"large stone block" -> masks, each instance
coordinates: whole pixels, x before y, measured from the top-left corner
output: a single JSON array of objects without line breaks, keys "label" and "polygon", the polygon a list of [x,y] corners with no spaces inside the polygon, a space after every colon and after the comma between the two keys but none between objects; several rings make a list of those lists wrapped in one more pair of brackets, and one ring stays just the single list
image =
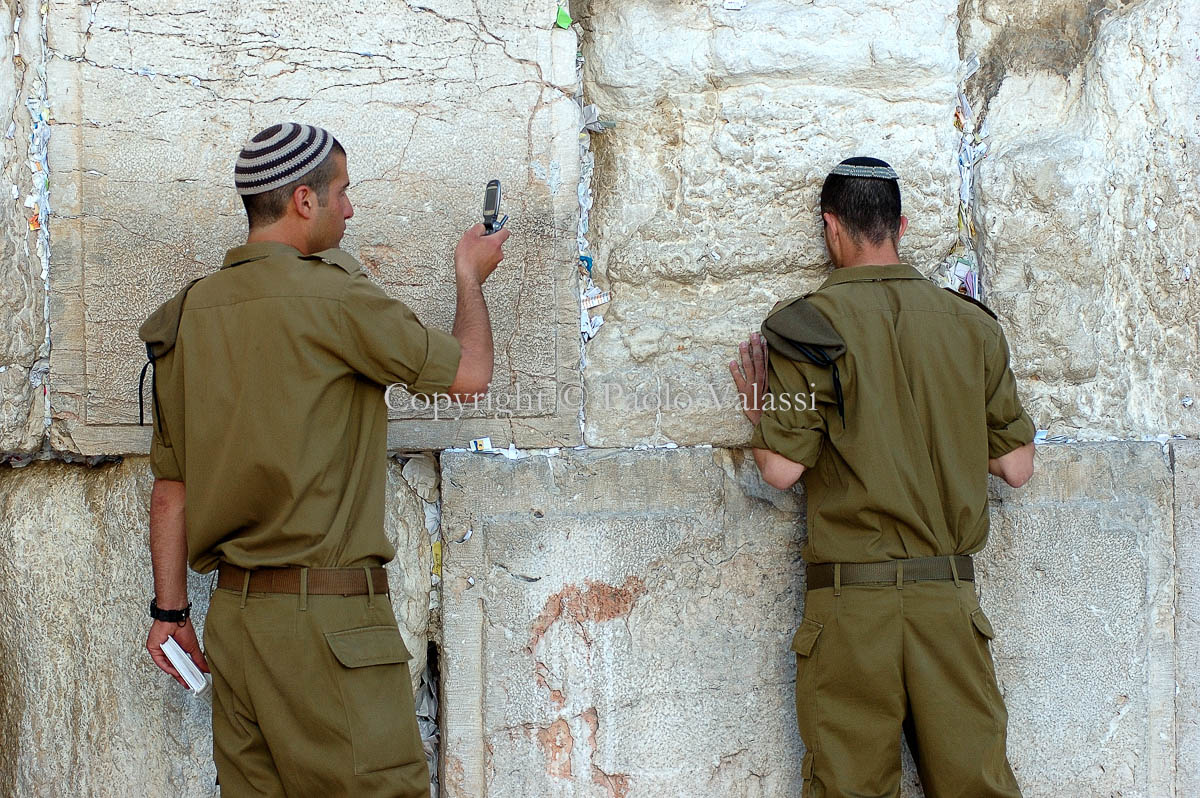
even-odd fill
[{"label": "large stone block", "polygon": [[1170,794],[1174,761],[1174,569],[1171,473],[1161,446],[1153,443],[1052,445],[1038,449],[1035,477],[1024,488],[1014,491],[992,480],[992,539],[979,561],[981,598],[999,633],[993,647],[998,676],[1009,710],[1009,754],[1025,796],[1120,796],[1156,798]]},{"label": "large stone block", "polygon": [[895,165],[902,177],[905,209],[912,222],[901,249],[916,265],[930,269],[956,243],[958,179],[956,161],[959,133],[954,127],[958,62],[955,1],[927,0],[898,7],[869,0],[851,3],[750,2],[740,11],[724,10],[720,3],[675,3],[659,0],[591,2],[583,43],[586,96],[616,128],[591,137],[597,156],[589,236],[600,281],[615,293],[598,336],[588,344],[586,438],[590,445],[610,447],[663,443],[737,445],[748,440],[749,430],[724,393],[729,377],[725,364],[778,298],[816,288],[827,270],[817,202],[821,183],[831,167],[850,155],[876,154]]},{"label": "large stone block", "polygon": [[1057,0],[1030,4],[1005,2],[968,3],[963,51],[983,53],[985,63],[973,91],[984,116],[991,152],[978,171],[989,301],[1006,322],[1016,373],[1037,425],[1078,438],[1139,437],[1167,433],[1200,434],[1200,407],[1196,406],[1200,345],[1198,282],[1200,278],[1200,185],[1195,181],[1200,125],[1193,108],[1200,67],[1195,55],[1200,17],[1189,0],[1077,3]]},{"label": "large stone block", "polygon": [[[449,330],[454,306],[452,251],[460,231],[480,220],[483,188],[490,177],[503,180],[512,236],[505,263],[486,286],[498,354],[492,409],[438,424],[419,406],[394,413],[389,438],[392,448],[436,448],[487,433],[499,444],[550,445],[579,438],[577,407],[561,405],[559,390],[578,383],[578,307],[573,264],[577,212],[578,108],[571,98],[575,79],[575,33],[554,28],[555,2],[506,0],[480,8],[462,0],[425,4],[324,3],[236,4],[212,15],[208,3],[180,0],[146,6],[122,1],[91,5],[55,0],[50,8],[50,93],[63,129],[51,142],[54,239],[52,274],[55,378],[53,444],[62,450],[113,453],[146,451],[148,430],[137,428],[137,378],[144,356],[135,329],[151,310],[187,280],[219,267],[224,250],[244,241],[244,216],[232,187],[232,163],[243,140],[274,121],[294,119],[326,126],[346,145],[355,213],[343,245],[387,291],[407,301],[426,322]],[[542,404],[516,405],[518,395]]]},{"label": "large stone block", "polygon": [[[35,5],[28,7],[23,18],[18,4],[6,4],[0,14],[0,118],[6,120],[6,134],[0,138],[0,256],[0,328],[5,332],[0,338],[0,453],[29,452],[39,448],[44,432],[45,404],[43,391],[46,363],[49,353],[46,338],[46,302],[42,257],[45,235],[38,213],[36,199],[44,185],[46,175],[38,155],[40,147],[30,144],[35,115],[42,113],[40,70],[45,69],[42,48],[42,21]],[[31,196],[33,208],[26,205]]]},{"label": "large stone block", "polygon": [[793,656],[787,647],[800,612],[799,497],[765,487],[741,452],[690,449],[634,452],[569,452],[514,461],[464,454],[444,453],[444,723],[443,788],[451,798],[530,796],[778,798],[799,794],[802,748],[794,725]]},{"label": "large stone block", "polygon": [[1175,612],[1178,693],[1175,734],[1178,746],[1176,792],[1178,798],[1200,794],[1200,442],[1189,441],[1173,444],[1175,512],[1176,571],[1179,581]]},{"label": "large stone block", "polygon": [[[0,469],[0,582],[7,586],[0,596],[0,690],[1,781],[3,794],[26,796],[92,795],[99,796],[215,796],[208,707],[159,671],[145,652],[146,606],[153,593],[147,536],[149,494],[153,479],[144,459],[93,469],[59,463],[36,463],[23,469]],[[196,615],[202,620],[208,604],[208,579],[192,573],[188,583]]]},{"label": "large stone block", "polygon": [[[108,796],[215,796],[208,706],[192,697],[153,665],[144,649],[148,622],[145,608],[153,590],[147,537],[149,497],[153,479],[144,457],[94,469],[57,463],[36,463],[22,469],[0,468],[0,585],[0,701],[0,794],[28,797],[71,795]],[[394,465],[389,474],[388,534],[399,549],[389,574],[395,611],[410,651],[415,684],[424,669],[428,618],[430,553],[423,508]],[[192,573],[188,586],[202,635],[211,578]]]}]

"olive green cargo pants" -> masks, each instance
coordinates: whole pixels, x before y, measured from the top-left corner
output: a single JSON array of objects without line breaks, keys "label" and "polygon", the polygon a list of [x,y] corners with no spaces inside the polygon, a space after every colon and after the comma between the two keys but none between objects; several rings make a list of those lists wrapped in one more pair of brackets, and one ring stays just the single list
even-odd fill
[{"label": "olive green cargo pants", "polygon": [[1020,792],[1006,756],[1007,714],[996,681],[988,643],[994,633],[980,607],[972,582],[928,581],[893,585],[855,585],[808,590],[802,623],[791,644],[797,656],[796,700],[799,730],[807,751],[803,764],[804,798],[893,798],[899,795],[902,732],[908,739],[927,798],[1019,798]]},{"label": "olive green cargo pants", "polygon": [[416,722],[406,651],[387,596],[334,596],[249,593],[244,600],[240,591],[215,590],[205,624],[205,647],[213,678],[213,748],[222,798],[338,796],[404,798],[429,798],[429,777]]}]

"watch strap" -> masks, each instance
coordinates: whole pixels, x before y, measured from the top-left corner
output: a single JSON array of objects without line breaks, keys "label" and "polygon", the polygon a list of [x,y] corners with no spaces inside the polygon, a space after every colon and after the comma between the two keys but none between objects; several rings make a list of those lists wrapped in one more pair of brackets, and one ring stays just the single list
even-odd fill
[{"label": "watch strap", "polygon": [[191,604],[190,601],[184,609],[168,610],[161,609],[157,605],[156,598],[152,598],[150,605],[150,616],[154,619],[158,621],[182,624],[186,622],[190,617]]}]

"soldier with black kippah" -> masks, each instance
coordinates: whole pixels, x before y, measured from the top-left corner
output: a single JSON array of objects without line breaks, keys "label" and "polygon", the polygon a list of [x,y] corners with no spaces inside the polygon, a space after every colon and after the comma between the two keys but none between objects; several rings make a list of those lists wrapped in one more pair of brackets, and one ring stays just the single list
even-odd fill
[{"label": "soldier with black kippah", "polygon": [[907,736],[928,798],[1011,798],[1021,795],[1006,756],[1006,709],[996,681],[988,643],[994,634],[976,596],[972,555],[984,547],[988,533],[987,473],[1017,488],[1032,476],[1034,426],[1020,404],[1004,335],[992,311],[970,298],[938,287],[899,259],[897,245],[906,228],[897,175],[887,163],[872,158],[850,158],[834,168],[824,184],[820,199],[826,246],[835,270],[815,293],[779,302],[730,367],[755,431],[750,445],[765,481],[786,490],[803,476],[807,493],[807,590],[803,618],[791,644],[797,662],[796,702],[800,733],[807,750],[802,766],[805,798],[855,798],[899,795],[901,734]]},{"label": "soldier with black kippah", "polygon": [[[387,413],[385,388],[399,382],[416,394],[446,393],[464,402],[487,390],[494,362],[491,326],[480,286],[501,261],[507,230],[486,236],[482,223],[464,233],[455,252],[457,307],[452,334],[425,327],[405,304],[387,296],[339,246],[352,211],[345,150],[326,129],[289,122],[272,126],[255,135],[242,150],[233,175],[250,223],[247,244],[229,250],[219,271],[192,282],[150,316],[139,331],[154,369],[150,542],[156,592],[147,647],[157,665],[179,679],[160,647],[170,634],[213,679],[213,747],[223,796],[429,796],[429,777],[414,712],[407,651],[392,610],[383,565],[396,554],[384,533]],[[219,573],[205,625],[206,661],[189,618],[185,568]]]}]

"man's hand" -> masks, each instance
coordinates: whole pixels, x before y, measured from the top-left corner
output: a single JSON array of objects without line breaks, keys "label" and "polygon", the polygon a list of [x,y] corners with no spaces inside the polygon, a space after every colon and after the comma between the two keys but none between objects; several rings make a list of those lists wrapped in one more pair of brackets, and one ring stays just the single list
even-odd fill
[{"label": "man's hand", "polygon": [[485,235],[484,224],[476,224],[465,232],[458,243],[455,252],[455,263],[456,273],[460,280],[465,276],[481,285],[503,259],[502,246],[510,235],[510,231],[503,229],[490,235]]},{"label": "man's hand", "polygon": [[182,685],[188,687],[187,683],[171,664],[161,647],[169,635],[173,637],[178,645],[189,654],[192,660],[203,673],[210,673],[209,668],[199,645],[195,630],[189,618],[182,626],[176,623],[153,620],[147,642],[147,649],[156,665],[162,670],[173,677]]},{"label": "man's hand", "polygon": [[736,386],[742,398],[742,410],[753,425],[757,425],[762,415],[761,404],[767,390],[767,344],[760,333],[752,333],[748,341],[739,345],[740,363],[731,360],[729,367]]}]

